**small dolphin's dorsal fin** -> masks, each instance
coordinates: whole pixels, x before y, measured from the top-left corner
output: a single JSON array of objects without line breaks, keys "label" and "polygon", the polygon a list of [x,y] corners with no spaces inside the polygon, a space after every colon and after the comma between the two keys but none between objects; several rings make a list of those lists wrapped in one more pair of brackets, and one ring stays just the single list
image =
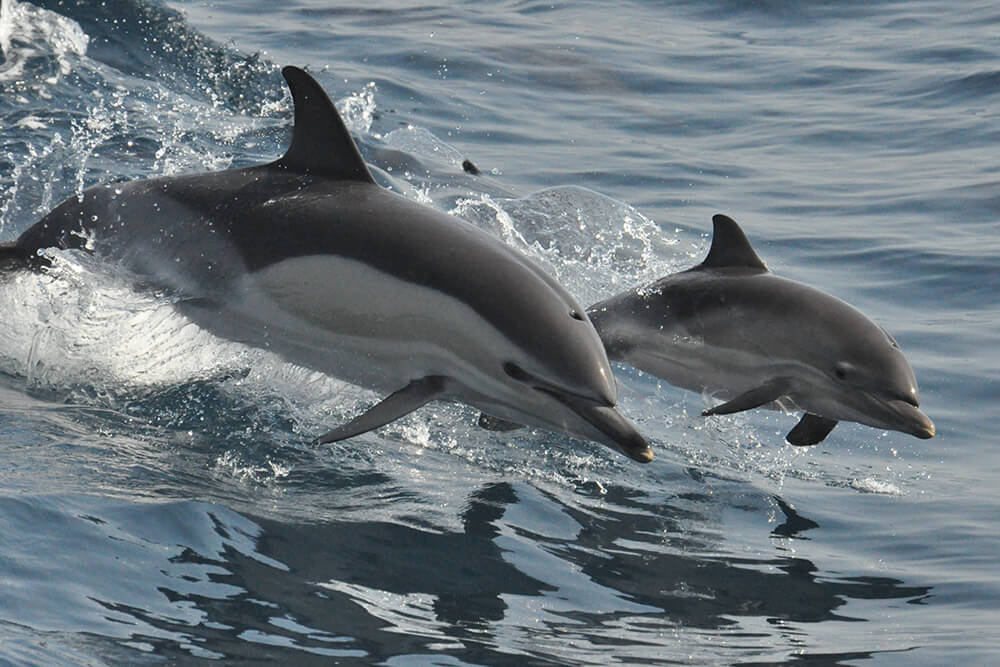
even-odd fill
[{"label": "small dolphin's dorsal fin", "polygon": [[700,266],[708,268],[730,268],[737,267],[757,269],[767,271],[766,265],[756,254],[743,231],[735,221],[726,215],[716,214],[713,218],[713,237],[711,246],[707,256]]},{"label": "small dolphin's dorsal fin", "polygon": [[292,171],[319,175],[339,180],[348,180],[374,183],[372,176],[361,156],[355,143],[330,98],[314,78],[303,70],[293,66],[286,66],[282,71],[292,95],[294,106],[294,127],[291,145],[283,157],[273,164],[278,167]]}]

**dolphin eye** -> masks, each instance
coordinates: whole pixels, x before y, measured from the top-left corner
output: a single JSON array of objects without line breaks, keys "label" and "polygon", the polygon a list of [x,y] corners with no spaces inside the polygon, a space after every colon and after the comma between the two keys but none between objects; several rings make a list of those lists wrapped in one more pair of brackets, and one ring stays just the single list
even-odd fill
[{"label": "dolphin eye", "polygon": [[833,371],[836,378],[841,381],[845,381],[848,376],[848,370],[847,365],[842,363],[837,363],[834,367]]},{"label": "dolphin eye", "polygon": [[571,309],[569,314],[572,318],[577,320],[579,321],[583,321],[584,317],[579,311],[575,309]]},{"label": "dolphin eye", "polygon": [[505,373],[511,378],[520,382],[529,382],[532,380],[532,376],[526,372],[519,366],[515,363],[511,362],[505,362],[502,367]]}]

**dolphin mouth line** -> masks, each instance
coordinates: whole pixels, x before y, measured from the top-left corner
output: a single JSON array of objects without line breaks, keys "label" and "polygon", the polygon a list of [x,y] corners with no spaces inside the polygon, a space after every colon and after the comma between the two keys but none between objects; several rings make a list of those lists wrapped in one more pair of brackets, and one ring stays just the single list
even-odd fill
[{"label": "dolphin mouth line", "polygon": [[645,439],[626,418],[611,405],[603,405],[592,400],[568,393],[557,391],[545,386],[534,386],[536,390],[549,396],[567,407],[606,437],[607,443],[634,460],[643,463],[649,463],[653,458],[653,453]]},{"label": "dolphin mouth line", "polygon": [[893,428],[923,439],[933,438],[937,430],[932,420],[919,409],[919,402],[916,398],[909,396],[904,398],[888,397],[881,397],[873,394],[869,394],[874,401],[885,409],[890,418],[895,418],[896,423]]},{"label": "dolphin mouth line", "polygon": [[554,398],[560,402],[568,405],[567,400],[577,401],[582,404],[604,405],[612,409],[615,404],[613,400],[607,400],[603,403],[599,398],[576,393],[561,388],[525,370],[513,362],[504,363],[504,370],[510,377]]},{"label": "dolphin mouth line", "polygon": [[632,423],[616,410],[614,401],[580,394],[562,389],[528,372],[511,361],[503,365],[507,375],[528,387],[555,400],[566,407],[600,433],[604,437],[597,440],[616,449],[636,461],[648,464],[653,458],[653,453],[644,437],[638,432]]}]

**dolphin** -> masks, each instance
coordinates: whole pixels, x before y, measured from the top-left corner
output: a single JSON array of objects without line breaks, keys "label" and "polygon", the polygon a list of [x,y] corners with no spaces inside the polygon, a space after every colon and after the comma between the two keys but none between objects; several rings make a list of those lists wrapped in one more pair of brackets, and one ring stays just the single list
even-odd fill
[{"label": "dolphin", "polygon": [[44,265],[44,248],[90,250],[125,267],[139,282],[170,291],[180,311],[208,331],[225,338],[274,351],[287,360],[389,395],[364,413],[316,439],[320,444],[343,440],[383,426],[437,399],[469,404],[499,418],[605,444],[642,463],[653,459],[648,443],[616,408],[617,388],[605,350],[583,307],[533,261],[466,221],[399,196],[377,185],[330,98],[310,75],[295,66],[281,70],[294,98],[294,129],[290,147],[281,158],[269,164],[209,173],[156,178],[94,187],[68,199],[0,250],[0,267]]},{"label": "dolphin", "polygon": [[850,421],[930,439],[936,431],[930,419],[919,410],[919,391],[913,371],[892,335],[849,304],[807,285],[774,275],[756,254],[739,225],[726,215],[713,216],[713,240],[703,263],[593,305],[587,310],[611,359],[625,362],[685,389],[709,393],[725,402],[702,412],[706,415],[730,414],[763,406],[799,410],[806,413],[785,438],[793,445],[819,444],[840,421]]}]

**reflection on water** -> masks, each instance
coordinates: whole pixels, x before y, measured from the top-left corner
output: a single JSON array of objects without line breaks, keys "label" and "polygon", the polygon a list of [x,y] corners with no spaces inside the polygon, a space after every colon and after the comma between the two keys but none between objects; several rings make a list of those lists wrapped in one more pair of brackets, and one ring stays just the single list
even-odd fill
[{"label": "reflection on water", "polygon": [[773,535],[789,538],[792,537],[801,537],[800,533],[819,527],[817,523],[807,518],[800,515],[795,508],[790,505],[780,497],[775,497],[775,501],[779,508],[785,516],[785,521],[772,530]]},{"label": "reflection on water", "polygon": [[[484,485],[471,494],[461,512],[461,531],[446,531],[382,521],[290,523],[244,516],[213,504],[190,502],[137,505],[86,496],[0,499],[2,534],[30,536],[3,548],[6,603],[0,621],[52,632],[82,632],[112,640],[115,645],[162,656],[286,660],[312,655],[374,663],[403,655],[446,654],[463,661],[494,663],[517,655],[540,662],[600,662],[610,642],[624,661],[683,655],[685,638],[706,630],[732,629],[752,646],[774,641],[792,623],[867,620],[837,612],[850,600],[920,600],[930,589],[889,578],[823,576],[821,566],[800,558],[745,558],[711,555],[711,543],[680,529],[698,517],[690,509],[648,504],[642,495],[611,487],[597,509],[572,506],[530,487],[501,482]],[[773,531],[781,536],[820,527],[779,500],[788,520]],[[558,503],[561,520],[555,520],[542,501]],[[38,552],[73,554],[65,559],[38,559]]]}]

